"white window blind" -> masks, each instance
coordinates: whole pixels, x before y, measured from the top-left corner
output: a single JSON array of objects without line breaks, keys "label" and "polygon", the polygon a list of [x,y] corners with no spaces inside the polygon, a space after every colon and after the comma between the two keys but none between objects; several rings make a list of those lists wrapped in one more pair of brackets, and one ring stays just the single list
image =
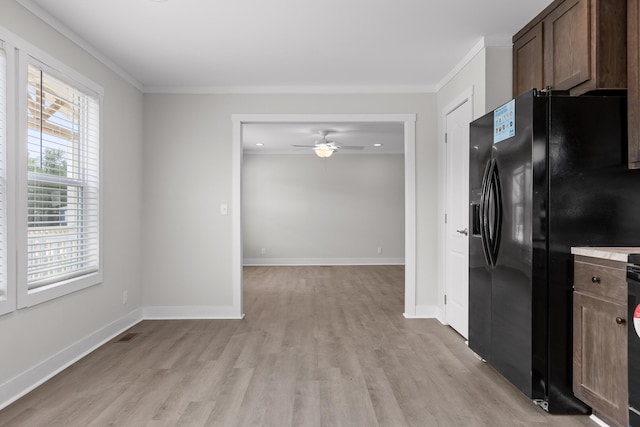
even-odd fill
[{"label": "white window blind", "polygon": [[7,169],[6,167],[7,131],[7,58],[4,43],[0,40],[0,301],[6,301],[8,292],[7,269],[7,213],[6,209],[7,197]]},{"label": "white window blind", "polygon": [[28,159],[27,234],[27,288],[31,290],[98,271],[99,266],[99,100],[98,95],[78,85],[72,85],[42,66],[30,62],[28,69],[27,121],[28,125],[27,143]]}]

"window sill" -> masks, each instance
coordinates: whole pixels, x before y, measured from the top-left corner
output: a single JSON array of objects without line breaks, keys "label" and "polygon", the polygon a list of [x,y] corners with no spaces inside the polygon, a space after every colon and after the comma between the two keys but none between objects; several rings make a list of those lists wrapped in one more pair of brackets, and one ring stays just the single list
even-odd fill
[{"label": "window sill", "polygon": [[31,290],[26,290],[26,285],[19,290],[17,305],[19,309],[36,305],[95,285],[102,283],[103,279],[101,271],[92,273],[59,282],[39,288]]}]

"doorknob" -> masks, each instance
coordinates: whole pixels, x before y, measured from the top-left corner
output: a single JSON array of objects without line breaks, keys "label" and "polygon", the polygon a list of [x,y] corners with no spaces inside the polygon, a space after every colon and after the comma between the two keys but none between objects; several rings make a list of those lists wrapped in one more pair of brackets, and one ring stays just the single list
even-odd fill
[{"label": "doorknob", "polygon": [[462,230],[456,230],[456,232],[462,234],[466,236],[468,235],[468,229],[466,228]]}]

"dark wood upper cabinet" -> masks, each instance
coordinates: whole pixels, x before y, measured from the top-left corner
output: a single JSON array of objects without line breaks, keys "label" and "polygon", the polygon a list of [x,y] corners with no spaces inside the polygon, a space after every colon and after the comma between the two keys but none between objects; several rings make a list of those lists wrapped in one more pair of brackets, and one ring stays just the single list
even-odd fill
[{"label": "dark wood upper cabinet", "polygon": [[[533,88],[541,89],[568,90],[574,95],[580,95],[597,89],[623,89],[627,87],[626,43],[627,31],[626,0],[556,0],[513,37],[514,73],[513,95],[516,96]],[[534,51],[538,52],[539,59],[531,58]],[[541,66],[542,78],[538,75]]]},{"label": "dark wood upper cabinet", "polygon": [[640,65],[640,11],[639,0],[628,0],[628,37],[627,41],[628,53],[628,142],[628,164],[630,169],[640,169]]},{"label": "dark wood upper cabinet", "polygon": [[544,83],[543,79],[544,73],[544,66],[542,21],[528,31],[521,37],[514,41],[513,50],[513,90],[514,96],[523,92],[531,88],[544,88]]},{"label": "dark wood upper cabinet", "polygon": [[543,21],[545,47],[544,51],[545,69],[544,78],[545,86],[558,90],[569,90],[589,80],[590,76],[590,47],[589,14],[589,0],[565,0],[548,15]]}]

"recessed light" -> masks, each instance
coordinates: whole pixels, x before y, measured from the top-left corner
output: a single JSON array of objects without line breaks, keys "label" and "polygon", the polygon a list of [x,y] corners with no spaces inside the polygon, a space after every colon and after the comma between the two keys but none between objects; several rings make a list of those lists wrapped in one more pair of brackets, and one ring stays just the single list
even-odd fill
[{"label": "recessed light", "polygon": [[374,145],[374,147],[382,147],[382,144],[380,143],[376,143],[372,145]]},{"label": "recessed light", "polygon": [[257,143],[254,145],[259,146],[264,146],[264,144],[262,143]]}]

